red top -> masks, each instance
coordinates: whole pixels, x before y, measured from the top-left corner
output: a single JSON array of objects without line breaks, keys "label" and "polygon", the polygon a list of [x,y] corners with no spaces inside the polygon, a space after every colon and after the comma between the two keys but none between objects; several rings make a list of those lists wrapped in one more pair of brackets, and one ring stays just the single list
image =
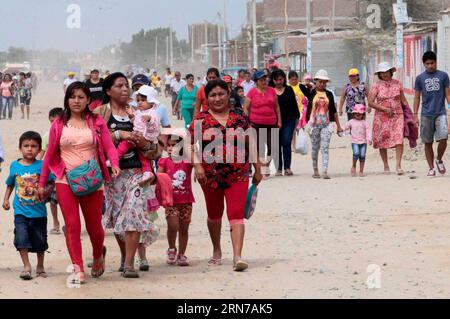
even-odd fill
[{"label": "red top", "polygon": [[[89,127],[92,131],[95,138],[95,142],[97,149],[99,164],[103,177],[106,182],[110,181],[110,177],[106,163],[106,154],[111,163],[112,167],[119,167],[119,160],[116,149],[112,141],[106,124],[104,120],[101,116],[90,116],[88,115],[86,119]],[[53,123],[50,129],[49,137],[49,141],[44,160],[39,185],[41,188],[46,186],[50,171],[59,179],[63,177],[66,170],[66,166],[61,156],[60,141],[64,125],[61,119],[57,119]]]},{"label": "red top", "polygon": [[196,99],[201,102],[201,110],[199,111],[207,111],[209,108],[209,106],[207,98],[205,94],[205,87],[203,84],[198,90],[196,94]]},{"label": "red top", "polygon": [[184,161],[176,162],[171,158],[161,158],[158,162],[158,168],[162,168],[166,174],[170,177],[172,181],[173,195],[173,205],[186,204],[191,204],[195,201],[192,190],[192,185],[191,178],[193,165]]},{"label": "red top", "polygon": [[[189,132],[191,137],[191,144],[200,143],[201,159],[207,180],[206,186],[216,189],[225,189],[230,187],[236,182],[249,180],[249,172],[250,166],[249,159],[249,155],[245,147],[241,147],[245,144],[246,135],[244,131],[250,127],[246,117],[231,110],[225,127],[220,124],[209,112],[201,112],[196,115],[189,128]],[[223,139],[215,141],[220,137],[220,133]],[[214,142],[214,146],[208,145]]]},{"label": "red top", "polygon": [[248,93],[247,96],[251,101],[250,122],[254,124],[261,125],[276,125],[277,123],[276,103],[277,95],[275,89],[271,87],[267,87],[265,93],[262,93],[256,88],[251,89]]}]

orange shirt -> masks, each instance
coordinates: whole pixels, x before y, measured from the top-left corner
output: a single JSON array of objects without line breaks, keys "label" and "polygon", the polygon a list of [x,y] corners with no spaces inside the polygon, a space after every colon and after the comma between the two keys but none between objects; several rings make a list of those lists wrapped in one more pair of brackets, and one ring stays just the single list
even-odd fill
[{"label": "orange shirt", "polygon": [[203,84],[198,90],[196,96],[197,101],[200,101],[201,103],[201,110],[199,111],[207,111],[209,108],[208,101],[205,94],[205,87]]}]

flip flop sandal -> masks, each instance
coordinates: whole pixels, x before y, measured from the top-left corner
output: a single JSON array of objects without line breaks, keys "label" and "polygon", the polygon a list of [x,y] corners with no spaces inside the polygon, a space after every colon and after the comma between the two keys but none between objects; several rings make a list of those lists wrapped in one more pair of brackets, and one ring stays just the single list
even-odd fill
[{"label": "flip flop sandal", "polygon": [[81,276],[80,274],[75,274],[75,279],[74,277],[71,281],[71,284],[77,285],[81,285],[86,284],[86,280],[85,275]]},{"label": "flip flop sandal", "polygon": [[332,179],[331,178],[329,175],[325,175],[324,174],[323,179],[328,180]]},{"label": "flip flop sandal", "polygon": [[20,278],[24,280],[32,280],[33,278],[31,274],[31,271],[22,271],[20,275]]},{"label": "flip flop sandal", "polygon": [[135,271],[137,270],[131,269],[124,269],[123,274],[122,272],[122,277],[127,278],[139,278],[139,276],[138,272]]},{"label": "flip flop sandal", "polygon": [[105,261],[107,250],[107,249],[104,245],[103,248],[103,255],[102,253],[103,258],[103,262],[99,264],[97,264],[93,263],[92,267],[91,272],[92,277],[97,278],[98,278],[104,274],[105,270]]},{"label": "flip flop sandal", "polygon": [[406,174],[405,173],[404,171],[400,169],[401,170],[397,170],[397,174],[398,176],[402,176]]},{"label": "flip flop sandal", "polygon": [[220,266],[222,263],[221,259],[212,258],[208,261],[208,265],[211,266]]},{"label": "flip flop sandal", "polygon": [[237,261],[239,262],[236,262],[233,268],[233,270],[237,272],[241,272],[247,269],[248,268],[248,264],[245,262],[241,260]]},{"label": "flip flop sandal", "polygon": [[313,175],[312,178],[316,179],[320,179],[322,177],[319,175]]},{"label": "flip flop sandal", "polygon": [[41,272],[36,272],[37,277],[47,278],[48,276],[46,272],[44,271],[39,271]]}]

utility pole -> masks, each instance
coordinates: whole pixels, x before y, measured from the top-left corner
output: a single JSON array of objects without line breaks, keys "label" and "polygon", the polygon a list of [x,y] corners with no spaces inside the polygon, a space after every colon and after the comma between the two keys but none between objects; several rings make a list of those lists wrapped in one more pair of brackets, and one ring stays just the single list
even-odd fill
[{"label": "utility pole", "polygon": [[169,33],[170,41],[170,67],[172,70],[173,66],[173,39],[172,28],[172,24],[170,27],[170,35]]},{"label": "utility pole", "polygon": [[252,18],[253,27],[252,25],[253,33],[253,66],[254,68],[258,68],[259,65],[258,60],[258,55],[257,36],[257,32],[256,27],[257,29],[256,16],[256,0],[253,0],[252,3],[252,12],[253,20]]},{"label": "utility pole", "polygon": [[307,64],[306,62],[307,73],[310,74],[312,73],[312,46],[311,25],[311,4],[312,0],[306,0],[306,7],[307,35]]},{"label": "utility pole", "polygon": [[169,66],[169,36],[167,36],[166,39],[166,66]]},{"label": "utility pole", "polygon": [[403,49],[404,41],[404,25],[408,24],[410,20],[408,16],[407,4],[402,0],[398,0],[393,4],[394,9],[394,13],[396,25],[396,64],[398,69],[398,73],[397,75],[399,79],[403,81],[404,73],[404,47]]},{"label": "utility pole", "polygon": [[209,22],[205,20],[204,23],[205,21],[205,59],[207,64],[209,65],[209,56],[208,39],[208,32]]},{"label": "utility pole", "polygon": [[155,41],[155,62],[154,66],[156,70],[157,69],[158,61],[158,36],[156,36]]},{"label": "utility pole", "polygon": [[194,63],[194,28],[192,24],[190,27],[191,31],[190,29],[191,33],[190,31],[191,37],[191,63]]},{"label": "utility pole", "polygon": [[227,32],[226,13],[226,1],[228,0],[224,0],[224,4],[223,21],[223,31],[224,35],[223,40],[223,66],[224,68],[227,67],[228,62],[227,59],[227,43],[228,39]]},{"label": "utility pole", "polygon": [[218,63],[219,69],[222,69],[222,40],[221,15],[219,11],[218,14],[219,21],[218,26],[218,53],[219,59]]},{"label": "utility pole", "polygon": [[288,28],[289,18],[288,14],[287,5],[288,0],[285,0],[284,7],[285,20],[284,37],[284,42],[285,60],[285,64],[286,70],[288,70],[289,64],[289,56],[288,39]]}]

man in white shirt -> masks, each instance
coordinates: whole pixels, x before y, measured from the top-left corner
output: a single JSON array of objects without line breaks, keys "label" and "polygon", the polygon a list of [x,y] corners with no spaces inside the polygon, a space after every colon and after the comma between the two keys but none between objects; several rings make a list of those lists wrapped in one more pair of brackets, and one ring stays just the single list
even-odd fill
[{"label": "man in white shirt", "polygon": [[68,86],[73,83],[78,81],[77,80],[75,77],[75,73],[73,72],[69,72],[68,74],[68,78],[65,79],[63,85],[64,94],[66,91]]},{"label": "man in white shirt", "polygon": [[171,92],[170,93],[171,81],[172,81],[174,77],[172,73],[170,68],[167,68],[166,71],[166,73],[164,77],[165,89],[165,97],[167,98]]},{"label": "man in white shirt", "polygon": [[181,74],[178,70],[176,73],[175,71],[175,77],[171,82],[170,86],[172,93],[172,114],[175,115],[176,115],[175,105],[176,105],[178,94],[182,87],[183,87],[187,84],[186,83],[185,81],[181,79]]},{"label": "man in white shirt", "polygon": [[255,87],[255,85],[254,81],[251,80],[251,75],[249,71],[245,71],[244,74],[245,81],[241,82],[241,86],[243,87],[244,91],[244,96],[247,96],[248,92],[253,88]]}]

